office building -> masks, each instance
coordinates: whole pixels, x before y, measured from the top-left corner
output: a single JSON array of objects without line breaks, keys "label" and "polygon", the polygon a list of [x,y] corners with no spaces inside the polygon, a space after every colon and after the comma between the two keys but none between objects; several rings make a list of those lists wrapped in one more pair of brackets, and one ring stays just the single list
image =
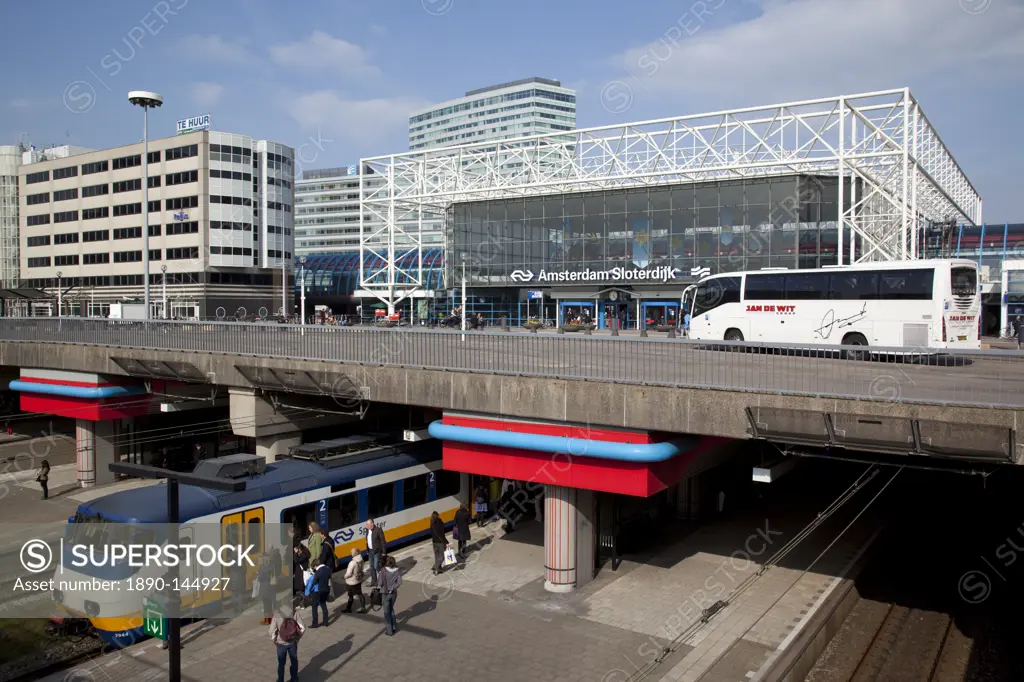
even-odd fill
[{"label": "office building", "polygon": [[17,288],[20,271],[18,235],[19,233],[18,170],[21,164],[21,157],[24,150],[20,145],[0,145],[0,289]]},{"label": "office building", "polygon": [[409,120],[409,150],[413,151],[552,133],[575,130],[576,124],[576,91],[564,87],[556,80],[534,77],[469,91],[463,97],[413,112]]},{"label": "office building", "polygon": [[[223,317],[277,314],[282,307],[291,312],[294,150],[286,146],[241,135],[205,130],[149,141],[148,177],[151,314],[155,317]],[[112,302],[143,299],[144,284],[142,253],[143,216],[141,167],[142,143],[24,164],[19,168],[20,202],[20,267],[23,284],[54,294],[49,301],[34,303],[36,314],[53,314],[59,287],[63,314],[105,316]]]},{"label": "office building", "polygon": [[[295,252],[297,256],[325,253],[341,253],[359,250],[359,234],[360,180],[357,166],[350,166],[304,171],[301,179],[295,179]],[[371,174],[363,178],[364,192],[370,192],[381,185],[383,179]]]}]

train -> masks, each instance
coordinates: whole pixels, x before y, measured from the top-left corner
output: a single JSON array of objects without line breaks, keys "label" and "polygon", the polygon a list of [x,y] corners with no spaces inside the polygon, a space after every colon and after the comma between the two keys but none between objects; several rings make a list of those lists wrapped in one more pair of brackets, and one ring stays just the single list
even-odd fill
[{"label": "train", "polygon": [[[308,523],[316,521],[332,539],[340,566],[349,561],[352,548],[366,550],[365,520],[372,519],[383,528],[390,548],[429,536],[430,517],[435,510],[450,527],[461,502],[468,499],[468,475],[442,469],[440,444],[433,440],[384,444],[370,436],[356,436],[329,442],[327,448],[313,448],[271,463],[251,453],[230,455],[199,462],[194,474],[246,479],[242,492],[222,492],[185,485],[179,487],[179,544],[230,544],[240,541],[254,548],[253,559],[274,547],[290,558],[294,532],[305,534]],[[166,483],[116,492],[81,504],[68,522],[59,584],[87,586],[65,591],[55,589],[53,597],[61,617],[87,619],[104,642],[118,649],[146,639],[142,591],[155,592],[166,566],[132,566],[130,561],[91,562],[76,568],[71,551],[81,555],[84,547],[98,548],[115,542],[133,545],[166,545],[167,539]],[[226,569],[218,564],[206,567],[194,565],[179,570],[182,621],[212,617],[231,596],[249,596],[257,570],[247,566],[243,584],[221,585]],[[291,561],[287,557],[281,562],[283,575],[290,575]]]}]

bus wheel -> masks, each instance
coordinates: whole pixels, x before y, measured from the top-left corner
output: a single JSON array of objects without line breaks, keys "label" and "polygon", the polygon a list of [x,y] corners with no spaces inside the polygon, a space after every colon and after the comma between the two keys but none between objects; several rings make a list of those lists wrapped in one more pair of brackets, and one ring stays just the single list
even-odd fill
[{"label": "bus wheel", "polygon": [[[866,338],[861,333],[851,333],[844,337],[842,341],[842,345],[847,346],[868,346]],[[851,350],[845,352],[848,360],[861,361],[867,360],[870,356],[869,351]]]},{"label": "bus wheel", "polygon": [[[744,338],[740,330],[733,328],[729,328],[726,332],[724,337],[725,341],[734,342],[742,342]],[[739,351],[742,349],[738,346],[729,346],[728,349],[732,351]]]}]

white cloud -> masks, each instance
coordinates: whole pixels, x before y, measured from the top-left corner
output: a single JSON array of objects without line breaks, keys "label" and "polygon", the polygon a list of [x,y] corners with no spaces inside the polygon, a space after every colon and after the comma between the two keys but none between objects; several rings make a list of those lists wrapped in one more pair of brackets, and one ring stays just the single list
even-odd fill
[{"label": "white cloud", "polygon": [[190,97],[195,104],[201,107],[212,107],[219,101],[224,91],[224,86],[218,83],[204,82],[198,82],[191,85]]},{"label": "white cloud", "polygon": [[368,62],[368,56],[363,48],[339,38],[335,38],[322,31],[315,31],[305,39],[295,43],[275,45],[270,48],[271,59],[280,66],[285,67],[307,69],[321,68],[335,70],[344,74],[361,76],[378,75],[381,71]]},{"label": "white cloud", "polygon": [[[1012,2],[977,0],[762,0],[758,17],[712,31],[715,12],[723,10],[727,0],[704,0],[677,17],[668,16],[665,33],[650,43],[614,56],[611,79],[621,79],[639,96],[646,93],[702,98],[714,102],[770,103],[798,98],[832,96],[850,92],[904,87],[946,79],[968,85],[976,78],[1020,77],[1024,50],[1024,6]],[[985,6],[980,14],[964,11]],[[698,4],[704,15],[693,13]]]},{"label": "white cloud", "polygon": [[17,98],[10,101],[7,106],[10,109],[26,110],[31,108],[33,105],[32,99],[25,97]]},{"label": "white cloud", "polygon": [[180,43],[175,45],[175,54],[181,54],[195,60],[203,60],[218,63],[245,65],[251,65],[256,59],[243,44],[225,41],[220,35],[202,35],[192,34],[184,37]]},{"label": "white cloud", "polygon": [[425,100],[403,97],[367,99],[348,99],[336,91],[322,90],[298,95],[291,101],[288,110],[293,119],[297,121],[303,129],[310,131],[322,131],[325,135],[334,136],[370,146],[377,141],[390,138],[407,131],[409,113],[430,104]]}]

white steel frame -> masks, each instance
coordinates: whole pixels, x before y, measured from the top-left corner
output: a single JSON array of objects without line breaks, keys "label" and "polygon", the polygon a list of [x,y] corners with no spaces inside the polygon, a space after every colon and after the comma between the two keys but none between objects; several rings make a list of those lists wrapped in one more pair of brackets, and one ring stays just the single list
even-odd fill
[{"label": "white steel frame", "polygon": [[[928,222],[982,223],[982,200],[907,88],[822,99],[709,113],[367,158],[360,162],[386,181],[367,193],[360,174],[360,288],[386,303],[392,313],[396,304],[422,287],[422,228],[424,218],[441,217],[453,203],[574,192],[796,174],[852,178],[849,202],[844,199],[844,182],[839,183],[840,221],[862,242],[858,262],[920,258],[916,228]],[[839,229],[839,264],[853,262],[856,245],[843,243],[844,231]],[[386,265],[372,271],[363,271],[364,254],[377,255]],[[413,254],[410,267],[399,268],[396,263]]]}]

